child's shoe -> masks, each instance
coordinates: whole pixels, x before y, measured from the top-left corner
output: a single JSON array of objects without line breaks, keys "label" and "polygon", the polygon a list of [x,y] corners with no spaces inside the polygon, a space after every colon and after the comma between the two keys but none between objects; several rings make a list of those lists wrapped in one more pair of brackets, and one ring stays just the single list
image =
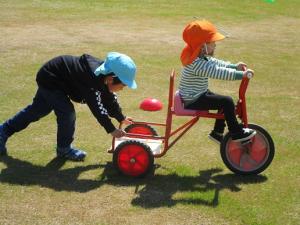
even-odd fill
[{"label": "child's shoe", "polygon": [[7,155],[6,143],[7,141],[8,137],[5,133],[3,129],[3,125],[1,123],[0,128],[0,155]]},{"label": "child's shoe", "polygon": [[74,148],[70,146],[71,147],[67,147],[63,148],[57,147],[57,156],[63,158],[74,161],[83,161],[86,156],[87,153],[86,152],[79,149]]},{"label": "child's shoe", "polygon": [[232,135],[232,140],[235,142],[245,142],[252,138],[252,137],[256,135],[256,131],[252,129],[248,128],[243,128],[243,132],[241,133],[237,133]]},{"label": "child's shoe", "polygon": [[210,134],[208,136],[211,140],[218,144],[222,144],[221,143],[223,140],[223,134],[221,133],[215,132],[217,131],[212,130]]}]

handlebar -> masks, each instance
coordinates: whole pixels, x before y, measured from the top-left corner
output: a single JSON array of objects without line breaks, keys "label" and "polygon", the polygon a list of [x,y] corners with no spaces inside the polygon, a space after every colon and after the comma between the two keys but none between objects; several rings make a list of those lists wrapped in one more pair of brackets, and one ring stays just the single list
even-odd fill
[{"label": "handlebar", "polygon": [[[248,71],[246,74],[246,76],[249,80],[250,79],[252,78],[254,74],[252,72]],[[246,65],[245,67],[244,65],[242,68],[242,71],[246,71],[247,69]]]},{"label": "handlebar", "polygon": [[253,73],[251,72],[247,72],[246,75],[248,79],[251,79],[253,77]]},{"label": "handlebar", "polygon": [[[243,76],[242,80],[240,84],[239,91],[239,98],[238,102],[236,106],[236,112],[238,116],[242,120],[244,125],[247,127],[248,123],[247,115],[246,102],[246,96],[245,98],[247,88],[248,86],[249,80],[253,77],[253,73],[249,71],[249,72],[246,73],[246,76]],[[246,71],[248,67],[244,66],[242,68],[243,71]]]},{"label": "handlebar", "polygon": [[[240,84],[239,91],[239,102],[245,99],[245,95],[248,85],[249,81],[253,76],[254,75],[250,72],[248,72],[245,77],[244,75],[243,77]],[[242,68],[243,71],[246,71],[248,67],[244,66]]]}]

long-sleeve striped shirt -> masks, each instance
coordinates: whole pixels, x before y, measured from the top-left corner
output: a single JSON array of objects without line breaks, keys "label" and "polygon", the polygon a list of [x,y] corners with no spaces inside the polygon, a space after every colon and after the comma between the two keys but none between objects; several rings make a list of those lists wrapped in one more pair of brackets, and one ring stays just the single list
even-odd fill
[{"label": "long-sleeve striped shirt", "polygon": [[190,64],[186,66],[182,69],[180,82],[179,85],[179,92],[186,106],[187,105],[195,101],[201,94],[205,93],[208,89],[208,78],[218,79],[225,80],[238,80],[242,79],[243,73],[244,72],[236,70],[236,65],[228,62],[211,57],[199,57]]}]

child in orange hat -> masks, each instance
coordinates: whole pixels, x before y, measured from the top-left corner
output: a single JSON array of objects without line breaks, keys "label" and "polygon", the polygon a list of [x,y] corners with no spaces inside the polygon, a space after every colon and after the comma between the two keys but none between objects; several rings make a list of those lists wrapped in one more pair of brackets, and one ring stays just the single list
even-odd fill
[{"label": "child in orange hat", "polygon": [[224,96],[211,92],[208,88],[208,78],[227,80],[240,80],[250,72],[253,74],[253,70],[242,71],[243,66],[247,65],[241,62],[236,64],[217,59],[213,57],[216,45],[215,42],[223,39],[226,37],[218,32],[213,24],[206,20],[197,20],[188,24],[183,31],[183,39],[186,44],[181,54],[181,61],[184,67],[181,74],[181,78],[179,86],[179,92],[184,103],[185,109],[204,110],[216,110],[223,111],[225,119],[217,119],[215,123],[214,128],[208,136],[217,143],[222,143],[225,126],[225,120],[227,124],[229,132],[231,133],[233,141],[239,141],[243,142],[248,140],[253,137],[256,133],[254,130],[240,126],[235,115],[235,106],[233,100],[230,96]]}]

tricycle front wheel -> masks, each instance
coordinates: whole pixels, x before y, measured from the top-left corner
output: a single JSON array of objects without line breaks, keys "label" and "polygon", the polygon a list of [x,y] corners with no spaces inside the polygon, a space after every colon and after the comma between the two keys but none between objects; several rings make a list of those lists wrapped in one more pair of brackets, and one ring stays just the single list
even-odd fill
[{"label": "tricycle front wheel", "polygon": [[152,153],[150,147],[145,144],[138,141],[132,140],[128,140],[130,141],[125,141],[118,145],[113,154],[113,162],[114,166],[118,169],[118,171],[125,175],[135,177],[143,177],[149,173],[153,169],[154,163],[154,158]]},{"label": "tricycle front wheel", "polygon": [[258,125],[253,124],[249,124],[249,128],[254,129],[257,133],[251,140],[248,144],[244,144],[237,142],[232,141],[231,135],[228,133],[226,134],[222,143],[220,149],[221,156],[224,163],[231,171],[237,174],[245,175],[258,174],[264,171],[271,163],[274,157],[275,151],[273,140],[269,134],[265,129]]}]

